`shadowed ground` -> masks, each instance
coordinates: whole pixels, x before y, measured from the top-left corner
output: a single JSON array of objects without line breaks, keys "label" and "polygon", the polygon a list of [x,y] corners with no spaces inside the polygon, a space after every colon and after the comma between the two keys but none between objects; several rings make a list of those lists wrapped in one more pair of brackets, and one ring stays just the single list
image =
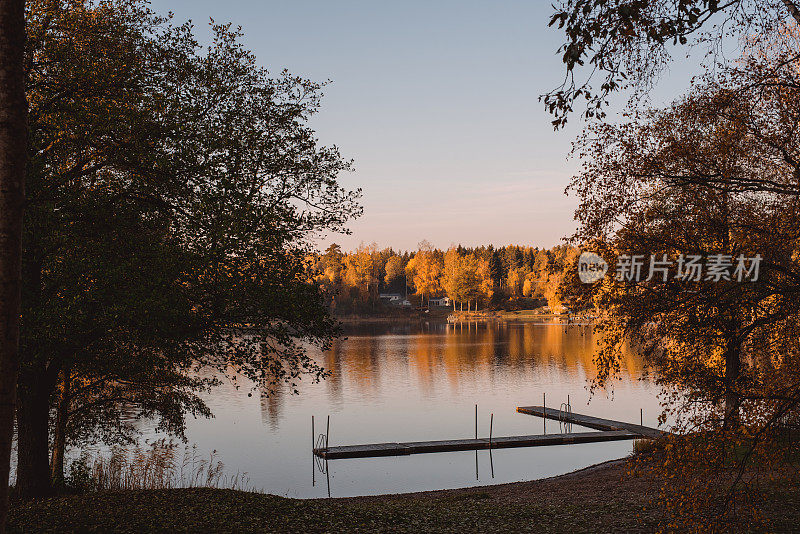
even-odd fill
[{"label": "shadowed ground", "polygon": [[[453,490],[356,498],[301,500],[231,490],[199,489],[106,492],[56,497],[38,502],[16,503],[11,512],[9,532],[415,532],[572,532],[652,531],[663,517],[649,502],[654,488],[651,479],[628,477],[624,461],[613,461],[559,477],[536,481]],[[764,512],[775,521],[773,526],[776,531],[790,531],[800,525],[800,492],[781,492],[767,502]]]}]

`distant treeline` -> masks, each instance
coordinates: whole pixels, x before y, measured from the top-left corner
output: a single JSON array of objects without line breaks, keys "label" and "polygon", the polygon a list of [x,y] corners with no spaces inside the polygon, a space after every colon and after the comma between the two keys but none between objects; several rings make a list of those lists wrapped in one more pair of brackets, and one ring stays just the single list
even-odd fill
[{"label": "distant treeline", "polygon": [[423,240],[416,251],[397,251],[391,248],[382,249],[376,244],[362,245],[352,252],[344,252],[338,244],[331,244],[323,254],[310,257],[308,263],[308,274],[322,290],[332,311],[337,314],[376,311],[386,305],[386,299],[380,299],[381,294],[398,294],[410,301],[413,306],[428,306],[432,298],[449,297],[455,310],[473,310],[489,308],[502,308],[523,303],[530,305],[547,305],[552,310],[557,311],[564,308],[560,287],[566,270],[573,268],[577,254],[576,249],[567,245],[559,245],[549,249],[511,245],[496,248],[491,245],[472,248],[458,246],[443,250],[435,248]]}]

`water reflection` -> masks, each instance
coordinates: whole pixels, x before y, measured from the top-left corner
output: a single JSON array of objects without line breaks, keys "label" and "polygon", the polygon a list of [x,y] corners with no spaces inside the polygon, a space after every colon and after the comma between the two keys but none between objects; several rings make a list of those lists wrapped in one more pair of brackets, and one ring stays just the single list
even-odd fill
[{"label": "water reflection", "polygon": [[[596,374],[593,356],[597,338],[590,326],[556,325],[524,323],[491,322],[452,324],[444,323],[351,325],[346,330],[347,338],[337,342],[321,356],[324,367],[333,373],[324,383],[330,402],[335,405],[342,405],[344,385],[364,398],[384,396],[395,380],[410,374],[416,381],[418,392],[427,398],[441,397],[440,380],[445,377],[448,391],[457,392],[461,387],[482,383],[495,384],[512,373],[517,376],[540,380],[543,372],[554,380],[567,378],[576,384],[585,382]],[[261,405],[264,413],[263,421],[275,430],[279,425],[281,411],[285,405],[284,392],[280,389],[268,397],[262,392]],[[621,363],[622,382],[641,379],[644,371],[641,361],[630,353],[625,353]]]},{"label": "water reflection", "polygon": [[[206,450],[218,450],[229,472],[246,472],[255,486],[269,492],[301,497],[326,496],[327,488],[308,474],[312,441],[310,419],[316,414],[318,424],[331,414],[331,445],[474,437],[474,405],[479,404],[479,434],[488,435],[489,413],[494,413],[494,436],[529,434],[543,432],[543,420],[515,413],[516,405],[539,404],[545,392],[550,406],[557,407],[570,396],[574,411],[638,423],[640,409],[644,409],[645,423],[655,426],[659,408],[655,389],[649,382],[639,380],[643,373],[641,362],[628,353],[621,363],[622,379],[616,384],[613,397],[601,391],[592,398],[585,386],[596,371],[592,358],[597,339],[591,327],[502,322],[450,324],[432,322],[421,324],[383,324],[347,326],[346,337],[317,358],[333,374],[320,384],[302,383],[297,396],[284,387],[270,394],[247,396],[250,386],[240,379],[239,390],[231,384],[215,390],[206,398],[216,418],[189,422],[188,439]],[[554,475],[629,453],[631,446],[628,441],[580,445],[498,450],[487,456],[471,452],[416,455],[411,457],[332,461],[323,477],[330,480],[334,496],[357,495],[466,486],[479,483],[507,482]],[[558,423],[550,421],[549,432],[558,432]]]}]

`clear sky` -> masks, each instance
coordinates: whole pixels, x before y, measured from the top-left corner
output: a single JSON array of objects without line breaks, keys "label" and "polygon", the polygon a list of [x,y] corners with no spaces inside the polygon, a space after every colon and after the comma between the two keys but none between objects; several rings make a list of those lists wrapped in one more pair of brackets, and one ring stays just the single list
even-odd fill
[{"label": "clear sky", "polygon": [[566,158],[580,126],[577,116],[567,129],[554,133],[538,96],[559,84],[564,72],[556,51],[563,35],[546,26],[552,9],[550,0],[504,1],[415,1],[391,2],[345,1],[153,0],[155,9],[174,12],[178,20],[193,19],[201,38],[208,34],[205,26],[209,18],[243,26],[246,45],[256,53],[260,63],[275,72],[286,67],[290,72],[318,81],[333,80],[326,90],[322,110],[312,123],[323,144],[337,144],[345,157],[354,159],[356,171],[342,177],[343,185],[363,188],[364,215],[350,225],[354,235],[329,238],[349,250],[362,242],[413,250],[422,238],[443,249],[452,244],[519,244],[550,247],[572,232],[575,201],[563,193],[578,164]]}]

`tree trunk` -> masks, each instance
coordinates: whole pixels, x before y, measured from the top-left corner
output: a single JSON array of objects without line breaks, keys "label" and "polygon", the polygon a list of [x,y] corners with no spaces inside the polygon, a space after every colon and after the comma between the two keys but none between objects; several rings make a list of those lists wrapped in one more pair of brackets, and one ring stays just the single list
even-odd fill
[{"label": "tree trunk", "polygon": [[738,426],[739,420],[739,401],[736,389],[737,383],[739,377],[741,364],[740,359],[740,347],[735,341],[731,341],[725,351],[725,406],[724,427],[729,428]]},{"label": "tree trunk", "polygon": [[783,2],[789,12],[796,21],[798,23],[800,23],[800,9],[795,1],[789,0],[783,0]]},{"label": "tree trunk", "polygon": [[64,457],[66,438],[66,434],[70,403],[70,393],[71,378],[69,369],[62,369],[59,379],[60,383],[58,401],[56,409],[57,412],[54,433],[50,467],[51,474],[50,475],[51,481],[54,487],[58,487],[63,486],[64,478]]},{"label": "tree trunk", "polygon": [[16,400],[16,386],[19,362],[20,281],[21,277],[22,233],[25,170],[27,155],[27,106],[25,92],[23,63],[25,43],[25,33],[24,0],[0,0],[0,533],[4,532],[8,510],[8,486],[13,428]]},{"label": "tree trunk", "polygon": [[17,410],[18,446],[17,479],[17,490],[23,498],[37,498],[49,495],[51,490],[49,451],[49,401],[53,386],[43,365],[36,365],[22,371],[19,378],[18,391],[19,400]]}]

